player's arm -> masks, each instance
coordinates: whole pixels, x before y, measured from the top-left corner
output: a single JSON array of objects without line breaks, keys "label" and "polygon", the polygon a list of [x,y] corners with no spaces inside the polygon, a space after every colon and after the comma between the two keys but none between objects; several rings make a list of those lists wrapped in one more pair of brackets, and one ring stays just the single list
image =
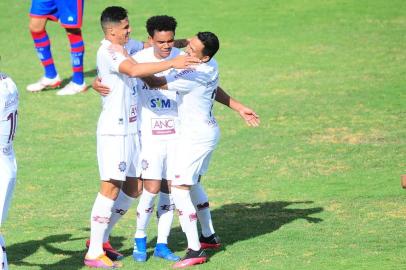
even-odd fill
[{"label": "player's arm", "polygon": [[168,87],[166,78],[163,76],[157,76],[154,75],[145,77],[140,78],[152,89],[155,89],[168,90]]},{"label": "player's arm", "polygon": [[127,75],[131,77],[143,77],[152,75],[159,72],[167,70],[171,68],[176,68],[181,69],[186,68],[189,66],[200,62],[201,61],[197,58],[185,55],[181,55],[172,59],[165,61],[154,63],[137,63],[134,59],[129,58],[121,63],[119,67],[119,72]]},{"label": "player's arm", "polygon": [[248,126],[257,127],[258,127],[260,123],[260,119],[259,115],[257,115],[255,111],[236,100],[230,96],[220,87],[218,87],[217,90],[215,98],[216,101],[230,108],[239,113],[240,117],[244,119]]},{"label": "player's arm", "polygon": [[[189,39],[178,39],[174,40],[174,47],[178,48],[182,48],[186,47],[189,43]],[[144,49],[147,48],[151,47],[152,45],[148,42],[143,42]]]}]

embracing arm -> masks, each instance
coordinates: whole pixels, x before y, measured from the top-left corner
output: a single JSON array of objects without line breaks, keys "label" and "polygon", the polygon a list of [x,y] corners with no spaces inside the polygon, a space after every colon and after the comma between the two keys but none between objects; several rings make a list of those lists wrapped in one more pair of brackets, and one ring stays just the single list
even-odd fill
[{"label": "embracing arm", "polygon": [[218,87],[217,90],[215,100],[220,103],[230,108],[239,113],[239,114],[245,121],[248,126],[257,127],[258,127],[260,123],[260,119],[259,115],[257,115],[255,111],[248,107],[231,97],[220,87]]}]

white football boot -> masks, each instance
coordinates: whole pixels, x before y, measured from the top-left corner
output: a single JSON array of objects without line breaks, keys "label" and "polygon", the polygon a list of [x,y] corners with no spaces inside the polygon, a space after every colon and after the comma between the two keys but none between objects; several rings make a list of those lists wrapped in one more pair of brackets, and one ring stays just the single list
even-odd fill
[{"label": "white football boot", "polygon": [[78,93],[83,92],[87,90],[87,86],[85,82],[82,83],[84,84],[79,85],[71,81],[71,82],[64,87],[60,90],[56,92],[56,94],[61,96],[66,95],[74,95]]},{"label": "white football boot", "polygon": [[57,88],[61,85],[62,81],[59,76],[58,74],[56,77],[52,79],[45,77],[45,76],[38,80],[36,83],[30,84],[26,87],[26,90],[30,92],[38,92],[48,88],[55,89],[53,88]]}]

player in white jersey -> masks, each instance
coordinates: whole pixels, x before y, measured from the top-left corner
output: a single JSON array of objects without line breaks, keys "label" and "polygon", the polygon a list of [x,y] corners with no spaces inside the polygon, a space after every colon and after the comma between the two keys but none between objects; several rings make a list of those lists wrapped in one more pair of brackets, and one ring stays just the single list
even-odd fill
[{"label": "player in white jersey", "polygon": [[[160,194],[157,210],[158,226],[158,233],[157,242],[153,256],[176,262],[181,259],[166,246],[173,219],[174,205],[172,201],[167,183],[174,179],[173,165],[174,161],[174,140],[177,135],[177,116],[176,93],[167,91],[150,91],[149,87],[142,81],[138,79],[140,103],[139,109],[139,130],[141,145],[137,174],[143,182],[143,189],[137,208],[137,229],[134,236],[134,244],[133,257],[135,261],[145,262],[147,258],[146,246],[147,240],[146,229],[153,212],[155,197]],[[177,23],[173,17],[162,15],[150,17],[147,21],[146,26],[149,35],[148,40],[152,46],[137,53],[133,57],[138,63],[151,62],[159,62],[176,57],[180,52],[179,48],[174,48],[175,41],[174,37]],[[165,71],[155,74],[160,76],[167,75],[171,71]]]},{"label": "player in white jersey", "polygon": [[[110,87],[112,91],[102,100],[103,106],[97,129],[97,152],[101,182],[100,189],[92,209],[91,220],[90,244],[84,262],[89,267],[112,269],[119,266],[118,262],[113,262],[105,253],[103,246],[104,240],[108,238],[109,233],[120,217],[127,211],[133,200],[137,195],[137,184],[135,172],[137,131],[136,87],[131,77],[147,76],[171,68],[184,68],[193,63],[199,62],[196,58],[182,56],[166,61],[158,63],[144,63],[140,64],[130,58],[123,47],[128,41],[131,30],[126,10],[121,7],[113,6],[105,9],[101,16],[101,24],[105,37],[97,53],[97,61],[98,75],[104,84]],[[121,52],[115,52],[113,48],[121,50]]]},{"label": "player in white jersey", "polygon": [[[0,229],[1,231],[1,226],[6,219],[16,181],[17,166],[13,146],[13,140],[15,135],[17,124],[17,112],[19,100],[18,90],[12,79],[5,74],[0,72]],[[8,270],[8,266],[4,239],[0,230],[0,269]]]},{"label": "player in white jersey", "polygon": [[172,183],[172,194],[176,207],[179,211],[179,217],[182,229],[185,233],[188,241],[188,251],[181,261],[175,263],[174,268],[181,268],[206,262],[207,256],[201,246],[197,229],[197,213],[191,197],[191,190],[193,186],[198,184],[201,175],[206,172],[211,155],[217,144],[220,134],[218,125],[212,113],[213,104],[218,86],[219,74],[216,60],[212,58],[219,48],[218,38],[212,32],[201,32],[191,39],[186,49],[186,54],[198,57],[203,62],[190,69],[181,70],[176,74],[171,74],[165,77],[146,78],[145,81],[152,87],[159,87],[178,92],[178,115],[181,124],[180,135],[177,147],[177,158],[175,179]]}]

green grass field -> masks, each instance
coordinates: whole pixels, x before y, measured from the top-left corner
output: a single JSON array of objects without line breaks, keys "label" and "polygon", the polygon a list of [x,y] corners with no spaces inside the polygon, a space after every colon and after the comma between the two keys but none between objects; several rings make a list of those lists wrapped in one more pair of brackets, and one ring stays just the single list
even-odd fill
[{"label": "green grass field", "polygon": [[[261,128],[248,129],[235,113],[219,105],[214,109],[222,129],[222,139],[213,157],[209,174],[202,180],[210,197],[215,227],[224,244],[224,249],[210,254],[210,262],[194,269],[389,269],[406,269],[406,191],[400,188],[400,175],[406,171],[406,0],[342,0],[172,1],[86,1],[83,31],[86,44],[85,66],[86,80],[89,84],[95,75],[95,54],[103,35],[99,25],[100,12],[108,5],[121,5],[128,8],[135,38],[145,40],[147,36],[144,25],[149,16],[160,14],[172,15],[178,19],[177,37],[188,37],[203,29],[218,33],[222,46],[216,60],[220,63],[221,85],[234,97],[252,107],[261,115]],[[20,90],[19,124],[15,144],[19,167],[17,184],[9,217],[2,229],[7,241],[10,270],[83,270],[84,244],[89,235],[90,212],[99,186],[95,141],[96,124],[100,109],[100,99],[93,90],[71,97],[56,96],[54,91],[32,94],[25,91],[26,85],[38,79],[43,74],[27,27],[30,1],[2,0],[0,4],[2,15],[0,19],[0,69],[14,78]],[[170,269],[172,264],[152,258],[145,264],[136,264],[131,257],[136,210],[134,206],[113,231],[112,243],[127,255],[122,269]],[[68,42],[63,29],[54,23],[48,23],[48,30],[58,71],[67,83],[71,74]],[[186,244],[176,217],[170,244],[178,255],[183,255]],[[149,229],[149,253],[156,239],[156,226],[154,218]]]}]

